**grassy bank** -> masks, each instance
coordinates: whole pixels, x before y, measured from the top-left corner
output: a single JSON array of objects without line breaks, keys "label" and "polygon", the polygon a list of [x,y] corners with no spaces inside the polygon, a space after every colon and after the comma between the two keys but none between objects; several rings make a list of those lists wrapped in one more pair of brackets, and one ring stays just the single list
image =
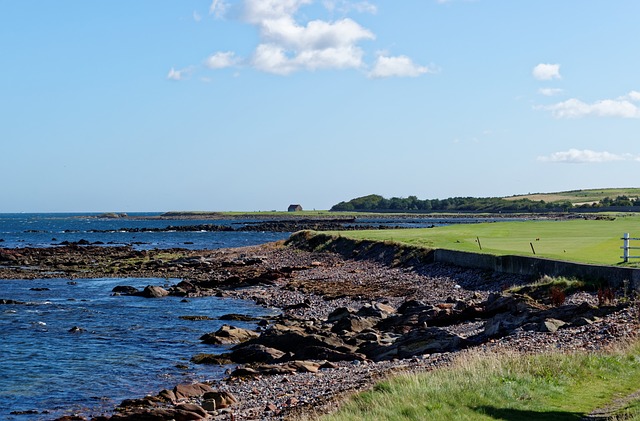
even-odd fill
[{"label": "grassy bank", "polygon": [[640,404],[638,399],[622,400],[640,388],[640,344],[636,343],[621,350],[597,354],[553,354],[530,356],[500,355],[481,352],[471,352],[459,355],[450,367],[427,373],[402,375],[379,384],[371,391],[354,396],[335,414],[322,418],[326,421],[377,420],[488,420],[496,419],[519,420],[579,420],[596,409],[616,404],[613,413],[620,419],[640,419]]},{"label": "grassy bank", "polygon": [[[640,216],[632,215],[622,215],[611,219],[591,220],[545,221],[541,220],[471,224],[460,224],[423,229],[365,231],[334,233],[352,238],[382,241],[392,241],[430,248],[437,248],[505,255],[509,254],[530,256],[534,255],[548,258],[586,263],[612,265],[621,264],[621,238],[626,231],[633,237],[640,237]],[[639,258],[630,263],[635,266],[640,264]],[[640,255],[640,250],[634,250],[632,254]],[[640,246],[639,240],[633,245]]]}]

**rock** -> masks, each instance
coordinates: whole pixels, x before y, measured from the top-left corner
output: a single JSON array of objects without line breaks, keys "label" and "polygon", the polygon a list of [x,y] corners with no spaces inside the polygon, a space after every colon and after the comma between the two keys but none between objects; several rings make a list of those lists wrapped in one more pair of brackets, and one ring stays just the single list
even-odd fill
[{"label": "rock", "polygon": [[176,386],[173,391],[177,400],[185,399],[193,397],[198,397],[203,395],[208,392],[212,392],[213,390],[209,385],[202,383],[196,383],[192,384],[181,384]]},{"label": "rock", "polygon": [[142,296],[146,298],[160,298],[165,297],[169,295],[168,291],[161,287],[157,286],[148,285],[140,294]]},{"label": "rock", "polygon": [[510,313],[500,313],[485,322],[484,331],[484,335],[488,337],[497,337],[506,335],[522,325],[528,322],[528,318],[526,314],[520,315],[513,315]]},{"label": "rock", "polygon": [[539,331],[541,332],[545,332],[554,333],[561,327],[567,324],[567,323],[561,320],[555,319],[547,319],[543,321],[542,321],[539,326]]},{"label": "rock", "polygon": [[279,349],[269,347],[259,344],[248,344],[245,345],[234,347],[231,353],[227,354],[229,358],[236,363],[269,363],[280,360],[287,354]]},{"label": "rock", "polygon": [[212,392],[208,392],[203,395],[203,408],[207,410],[216,410],[226,408],[234,404],[238,403],[238,399],[230,392],[226,391],[216,391]]},{"label": "rock", "polygon": [[316,373],[319,371],[321,364],[309,361],[292,361],[285,364],[285,366],[295,369],[295,371],[303,373]]},{"label": "rock", "polygon": [[355,315],[349,315],[338,320],[332,328],[331,331],[337,333],[344,331],[358,333],[364,330],[372,327],[376,324],[377,320],[371,317],[367,318]]},{"label": "rock", "polygon": [[232,371],[230,375],[232,377],[255,377],[260,375],[260,372],[254,369],[246,367],[239,367]]},{"label": "rock", "polygon": [[207,344],[234,344],[241,343],[259,336],[255,331],[236,327],[225,324],[216,332],[203,335],[200,339]]},{"label": "rock", "polygon": [[130,286],[117,286],[112,289],[113,294],[130,295],[136,295],[140,293],[140,292],[137,288]]},{"label": "rock", "polygon": [[220,355],[216,354],[207,354],[201,353],[203,354],[196,354],[191,358],[191,362],[195,364],[223,365],[231,364],[233,362],[228,358],[228,354],[224,354]]},{"label": "rock", "polygon": [[[195,404],[190,403],[181,404],[175,407],[177,411],[183,411],[187,413],[183,415],[193,414],[198,417],[190,418],[182,418],[185,419],[191,419],[195,420],[202,419],[207,419],[208,415],[207,411],[200,406]],[[178,417],[175,418],[178,419]],[[184,414],[179,414],[182,415]]]},{"label": "rock", "polygon": [[15,301],[17,300],[5,299],[0,299],[0,305],[24,305],[25,303],[26,302]]},{"label": "rock", "polygon": [[366,317],[385,318],[389,315],[395,313],[395,309],[388,305],[381,303],[374,302],[370,304],[366,304],[358,310],[357,315],[362,317]]},{"label": "rock", "polygon": [[327,318],[327,322],[332,323],[336,322],[346,317],[348,317],[354,314],[355,314],[355,310],[345,307],[339,307],[334,310],[329,314]]},{"label": "rock", "polygon": [[171,390],[164,389],[158,394],[158,398],[164,401],[169,402],[174,402],[176,401],[176,397],[175,393]]},{"label": "rock", "polygon": [[395,342],[398,349],[398,356],[401,358],[406,358],[417,355],[457,351],[466,344],[464,340],[458,336],[450,333],[442,329],[436,328],[423,328],[419,329],[415,329],[400,338]]},{"label": "rock", "polygon": [[295,358],[306,359],[313,359],[331,361],[333,362],[342,361],[366,360],[366,356],[361,353],[355,352],[345,352],[321,346],[309,346],[303,348],[294,354]]},{"label": "rock", "polygon": [[240,314],[236,314],[232,313],[230,314],[226,314],[222,316],[219,317],[219,320],[232,321],[253,321],[258,320],[257,318],[250,316]]}]

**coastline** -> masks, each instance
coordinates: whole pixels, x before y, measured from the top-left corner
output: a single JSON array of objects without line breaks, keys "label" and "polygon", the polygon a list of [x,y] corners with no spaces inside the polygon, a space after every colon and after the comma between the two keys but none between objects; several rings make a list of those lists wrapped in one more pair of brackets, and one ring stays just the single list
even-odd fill
[{"label": "coastline", "polygon": [[[347,345],[361,341],[363,336],[377,336],[367,346],[393,339],[397,342],[412,332],[426,333],[425,326],[435,326],[458,342],[457,346],[418,348],[412,355],[390,354],[388,358],[376,358],[390,349],[380,347],[362,358],[355,353],[342,359],[330,354],[331,358],[308,358],[306,369],[281,368],[294,361],[301,361],[296,356],[269,364],[270,374],[263,370],[266,364],[236,363],[229,365],[229,376],[206,385],[211,390],[230,393],[237,402],[223,408],[212,409],[206,405],[205,393],[173,399],[148,398],[137,396],[111,414],[90,417],[82,414],[67,419],[121,420],[138,418],[143,414],[170,414],[190,409],[205,419],[280,419],[292,416],[310,417],[334,410],[339,401],[352,393],[372,387],[375,382],[398,371],[426,371],[447,365],[458,352],[478,348],[496,351],[537,352],[603,349],[617,341],[636,335],[638,316],[630,306],[612,306],[583,324],[573,322],[553,332],[523,329],[522,325],[494,336],[484,334],[487,324],[501,313],[487,317],[474,308],[496,307],[505,286],[525,284],[531,279],[439,264],[390,265],[358,257],[348,258],[333,253],[308,251],[282,242],[242,248],[211,250],[134,251],[127,247],[107,248],[74,245],[49,249],[1,250],[0,264],[6,266],[10,258],[12,265],[0,269],[0,277],[13,279],[45,276],[75,279],[85,277],[166,277],[184,279],[195,288],[169,291],[187,296],[214,295],[250,299],[261,305],[282,309],[282,315],[271,320],[258,333],[265,336],[278,325],[327,338],[334,334]],[[596,293],[580,292],[567,297],[566,306],[587,307],[592,313],[598,309]],[[342,319],[351,321],[376,320],[377,324],[361,329],[353,324],[336,329],[336,321],[328,322],[337,309],[350,309]],[[237,371],[238,367],[248,369],[242,377]],[[434,313],[428,322],[422,322],[429,312]],[[471,314],[475,317],[461,317],[465,311]],[[208,408],[203,414],[196,408]],[[368,349],[361,344],[359,351]]]}]

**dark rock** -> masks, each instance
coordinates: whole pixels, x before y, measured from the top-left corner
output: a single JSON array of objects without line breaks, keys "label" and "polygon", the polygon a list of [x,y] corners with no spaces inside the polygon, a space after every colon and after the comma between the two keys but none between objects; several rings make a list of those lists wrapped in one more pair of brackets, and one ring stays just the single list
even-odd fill
[{"label": "dark rock", "polygon": [[140,293],[140,292],[137,288],[130,286],[117,286],[112,289],[113,293],[125,295],[135,295]]},{"label": "dark rock", "polygon": [[333,323],[351,315],[355,314],[355,310],[345,307],[339,307],[334,310],[328,315],[327,320],[329,323]]},{"label": "dark rock", "polygon": [[232,321],[253,321],[258,320],[257,318],[250,316],[239,314],[226,314],[224,315],[219,317],[219,320]]},{"label": "dark rock", "polygon": [[191,358],[191,362],[195,364],[223,365],[231,364],[233,362],[228,358],[228,354],[217,355],[213,354],[196,354]]},{"label": "dark rock", "polygon": [[9,299],[0,299],[0,305],[23,305],[26,303],[24,302],[18,301]]}]

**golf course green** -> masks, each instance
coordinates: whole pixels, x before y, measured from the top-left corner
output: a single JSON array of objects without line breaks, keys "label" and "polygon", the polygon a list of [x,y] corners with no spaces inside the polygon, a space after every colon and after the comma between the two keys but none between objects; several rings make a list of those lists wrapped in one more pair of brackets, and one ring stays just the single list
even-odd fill
[{"label": "golf course green", "polygon": [[[404,243],[434,249],[444,249],[466,251],[499,255],[515,255],[532,256],[585,263],[608,265],[619,265],[640,266],[640,259],[630,259],[628,263],[623,263],[622,238],[625,233],[629,233],[631,238],[640,238],[640,217],[635,214],[608,214],[588,219],[554,220],[534,220],[469,224],[457,224],[431,228],[411,229],[373,230],[331,233],[351,238]],[[631,247],[640,247],[640,240],[630,242]],[[640,249],[636,250],[631,249],[630,256],[640,255]]]}]

